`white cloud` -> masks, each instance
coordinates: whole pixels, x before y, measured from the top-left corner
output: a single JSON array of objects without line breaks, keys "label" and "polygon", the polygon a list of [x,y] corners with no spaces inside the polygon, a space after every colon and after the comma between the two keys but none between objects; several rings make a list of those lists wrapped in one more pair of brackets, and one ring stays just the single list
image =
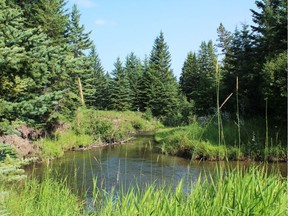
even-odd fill
[{"label": "white cloud", "polygon": [[92,0],[74,0],[72,1],[80,7],[89,8],[95,7],[98,5]]},{"label": "white cloud", "polygon": [[94,21],[95,25],[100,26],[111,26],[117,24],[108,20],[102,19],[97,19],[96,21],[95,19],[95,23]]},{"label": "white cloud", "polygon": [[108,21],[107,21],[103,19],[97,19],[96,21],[95,19],[95,24],[98,26],[102,26],[108,24]]}]

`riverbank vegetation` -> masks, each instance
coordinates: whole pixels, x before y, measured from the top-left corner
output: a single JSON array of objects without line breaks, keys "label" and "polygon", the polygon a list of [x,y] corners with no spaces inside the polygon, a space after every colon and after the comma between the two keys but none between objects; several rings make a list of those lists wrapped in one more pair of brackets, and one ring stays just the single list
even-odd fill
[{"label": "riverbank vegetation", "polygon": [[[17,1],[0,0],[0,167],[0,180],[6,184],[15,181],[22,184],[14,184],[12,190],[0,185],[0,214],[7,215],[76,215],[83,212],[83,202],[65,186],[65,182],[49,179],[39,182],[35,180],[24,181],[22,165],[26,164],[26,160],[15,157],[38,157],[49,159],[61,156],[67,149],[86,148],[90,145],[113,144],[128,140],[136,131],[160,129],[163,125],[168,127],[156,133],[155,138],[164,153],[204,160],[262,160],[266,161],[287,160],[287,74],[287,6],[284,0],[275,1],[265,0],[256,1],[257,11],[251,10],[254,24],[250,26],[243,24],[232,32],[228,31],[223,24],[219,24],[217,42],[203,41],[196,52],[188,52],[178,82],[171,67],[172,58],[163,31],[156,37],[150,53],[145,59],[140,59],[132,52],[124,59],[116,58],[113,70],[108,72],[103,68],[94,43],[80,21],[81,16],[76,4],[70,11],[66,9],[65,0],[35,1],[26,0]],[[137,214],[178,215],[191,214],[240,215],[244,214],[281,215],[285,210],[287,184],[277,176],[266,176],[265,172],[253,170],[244,175],[239,171],[217,176],[215,181],[209,177],[202,183],[198,182],[190,195],[181,190],[181,182],[176,192],[171,189],[149,186],[143,191],[138,188],[131,188],[129,192],[118,195],[103,193],[98,204],[95,198],[96,213],[110,215]],[[19,145],[20,139],[26,139],[27,146],[23,149]],[[24,132],[23,127],[29,127],[31,132]],[[25,150],[27,154],[18,154]]]},{"label": "riverbank vegetation", "polygon": [[188,191],[183,190],[183,186],[181,180],[176,188],[172,188],[167,185],[159,186],[153,185],[148,185],[144,188],[136,187],[130,188],[125,192],[124,190],[116,193],[112,191],[108,192],[98,188],[93,188],[93,199],[86,204],[78,198],[68,189],[65,183],[51,178],[46,178],[40,183],[35,179],[27,181],[22,184],[14,185],[14,190],[8,191],[9,195],[6,199],[2,199],[0,205],[0,211],[9,215],[45,215],[140,215],[171,215],[175,216],[180,215],[265,215],[283,215],[288,212],[287,205],[287,182],[280,177],[276,172],[274,175],[268,175],[264,168],[257,168],[253,166],[247,170],[237,169],[225,171],[219,168],[216,169],[216,177],[210,174],[204,175],[195,182],[191,182],[192,190]]},{"label": "riverbank vegetation", "polygon": [[272,126],[269,130],[269,134],[267,135],[264,119],[255,119],[242,122],[240,138],[241,141],[239,146],[238,139],[238,127],[236,123],[230,120],[222,121],[221,128],[220,145],[219,142],[219,130],[216,119],[206,123],[202,123],[195,122],[187,126],[171,128],[161,129],[155,133],[155,139],[163,153],[185,157],[190,159],[207,160],[250,160],[287,161],[287,146],[286,127],[278,127]]},{"label": "riverbank vegetation", "polygon": [[[146,116],[155,117],[166,126],[181,126],[194,124],[195,119],[218,115],[218,146],[226,143],[220,142],[221,131],[235,128],[228,126],[222,129],[220,115],[232,115],[231,122],[235,121],[238,126],[237,140],[238,147],[252,142],[246,141],[240,130],[246,127],[241,125],[243,121],[252,122],[256,119],[254,129],[263,124],[257,120],[263,118],[267,129],[272,130],[276,126],[283,132],[287,126],[287,62],[287,14],[285,1],[256,1],[258,11],[251,10],[254,24],[250,26],[244,25],[232,32],[228,31],[221,22],[217,30],[218,36],[217,43],[202,41],[198,51],[187,54],[178,82],[171,67],[172,58],[163,31],[156,37],[149,56],[141,61],[132,51],[124,60],[117,58],[112,71],[106,72],[103,68],[94,43],[90,38],[90,32],[86,33],[84,26],[80,24],[81,13],[75,4],[71,10],[66,10],[65,1],[57,0],[47,2],[39,1],[12,1],[0,0],[0,13],[4,15],[0,19],[0,38],[3,42],[0,47],[0,67],[1,73],[0,84],[0,136],[17,134],[15,127],[25,124],[41,131],[42,138],[47,135],[56,137],[57,147],[48,140],[43,141],[44,151],[43,155],[51,155],[50,150],[60,153],[56,148],[70,148],[60,141],[74,136],[76,145],[87,145],[91,140],[116,141],[126,136],[120,131],[126,128],[118,128],[113,137],[103,134],[97,137],[97,130],[106,127],[111,131],[114,126],[101,122],[93,122],[93,117],[85,123],[90,124],[88,129],[85,125],[77,128],[75,122],[79,106],[94,110],[111,111],[110,116],[115,111],[130,111],[143,112]],[[53,126],[63,122],[73,122],[72,131],[57,136],[49,133],[55,132]],[[272,134],[266,129],[265,145],[269,145]],[[227,145],[232,145],[233,138],[227,140]],[[262,135],[255,134],[256,138],[262,139]],[[272,146],[279,146],[277,140]],[[72,132],[82,136],[77,138]],[[216,61],[221,55],[221,62]],[[140,122],[136,127],[143,127]],[[246,155],[246,150],[239,149]],[[230,135],[225,133],[226,138]]]},{"label": "riverbank vegetation", "polygon": [[60,128],[54,132],[52,137],[48,137],[37,142],[41,151],[39,153],[42,159],[62,156],[65,150],[78,149],[88,149],[92,147],[100,147],[102,146],[123,143],[132,138],[135,133],[142,131],[153,131],[164,126],[160,122],[155,119],[140,112],[136,112],[128,111],[124,112],[110,111],[100,111],[88,109],[78,109],[75,118],[70,124],[66,123],[64,127]]}]

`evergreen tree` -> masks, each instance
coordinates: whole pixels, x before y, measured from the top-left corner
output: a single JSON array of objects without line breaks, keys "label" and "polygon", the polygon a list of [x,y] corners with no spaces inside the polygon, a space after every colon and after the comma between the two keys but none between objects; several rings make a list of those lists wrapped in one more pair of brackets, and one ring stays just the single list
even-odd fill
[{"label": "evergreen tree", "polygon": [[190,101],[195,97],[195,93],[196,93],[199,87],[200,82],[199,69],[199,65],[196,54],[191,52],[189,52],[182,68],[182,73],[181,73],[179,82],[181,91],[183,95],[184,94],[187,98],[189,102]]},{"label": "evergreen tree", "polygon": [[140,108],[140,83],[141,80],[140,80],[143,74],[143,67],[141,63],[141,60],[137,58],[133,52],[126,57],[125,68],[127,76],[129,81],[131,93],[132,107],[130,108],[134,111],[139,110]]},{"label": "evergreen tree", "polygon": [[199,84],[196,91],[193,94],[193,98],[192,98],[195,102],[195,107],[198,114],[202,115],[207,114],[213,111],[212,108],[216,106],[216,85],[215,87],[216,81],[216,67],[217,59],[213,45],[212,40],[207,43],[202,41],[198,54],[197,58],[199,66]]},{"label": "evergreen tree", "polygon": [[[223,76],[223,81],[225,86],[225,90],[224,96],[236,91],[236,79],[238,76],[239,84],[239,102],[242,113],[242,115],[254,115],[257,113],[261,112],[261,105],[263,108],[263,102],[261,98],[261,92],[260,85],[262,81],[260,74],[258,62],[256,60],[257,55],[253,46],[251,39],[251,34],[247,25],[243,25],[240,32],[237,28],[233,35],[233,39],[231,44],[230,53],[227,53],[225,58],[226,64],[224,65]],[[229,100],[225,106],[229,111],[235,112],[236,101],[235,96]]]},{"label": "evergreen tree", "polygon": [[256,12],[255,10],[251,10],[253,19],[255,25],[251,26],[254,33],[254,43],[258,50],[258,57],[264,62],[266,57],[272,57],[275,55],[287,50],[287,0],[261,0],[255,2],[256,6],[260,9],[260,12]]},{"label": "evergreen tree", "polygon": [[111,108],[114,110],[122,111],[129,110],[131,107],[131,93],[129,85],[129,81],[126,72],[123,67],[119,57],[118,57],[114,65],[115,68],[112,73],[113,76],[111,94]]},{"label": "evergreen tree", "polygon": [[[89,66],[91,62],[89,57],[85,55],[85,51],[91,48],[93,43],[89,37],[91,32],[84,33],[85,29],[83,25],[80,24],[80,13],[75,3],[72,8],[71,18],[70,23],[68,29],[69,48],[72,54],[70,58],[68,74],[71,80],[72,80],[71,84],[67,87],[71,93],[75,95],[80,94],[78,84],[79,78],[81,83],[83,78],[83,80],[93,78],[88,76],[92,74],[89,72],[90,68]],[[88,91],[85,88],[84,91]],[[85,97],[84,100],[85,102]]]},{"label": "evergreen tree", "polygon": [[268,100],[268,113],[271,114],[273,113],[273,118],[280,122],[284,122],[287,126],[287,68],[287,51],[278,54],[265,63],[261,75],[263,76],[264,82],[262,87],[263,95],[264,93],[264,98]]},{"label": "evergreen tree", "polygon": [[[227,31],[222,23],[220,23],[219,27],[217,29],[218,36],[217,41],[219,41],[219,43],[215,45],[222,50],[221,51],[220,54],[223,55],[227,55],[230,51],[232,39],[233,37],[231,33],[232,32]],[[224,63],[225,61],[225,56],[224,57]]]},{"label": "evergreen tree", "polygon": [[[26,26],[30,28],[36,28],[41,26],[42,31],[55,43],[58,44],[64,43],[69,19],[69,15],[65,8],[66,4],[65,0],[39,0],[35,1],[27,0],[18,1],[13,0],[24,10],[24,16],[26,19]],[[30,15],[33,14],[33,16]]]},{"label": "evergreen tree", "polygon": [[149,101],[150,83],[151,85],[150,76],[151,78],[148,68],[149,70],[149,60],[147,56],[146,55],[143,64],[143,74],[140,79],[139,86],[139,106],[141,111],[146,111],[148,107]]},{"label": "evergreen tree", "polygon": [[87,63],[89,67],[89,68],[86,73],[82,75],[83,92],[85,100],[86,105],[90,107],[93,107],[97,109],[105,109],[106,107],[106,99],[104,99],[108,96],[106,95],[107,89],[107,82],[105,76],[105,72],[95,48],[93,45],[89,55],[89,60],[90,60],[89,64]]},{"label": "evergreen tree", "polygon": [[151,110],[154,116],[165,116],[174,112],[178,105],[178,99],[177,95],[178,93],[177,89],[178,89],[176,80],[170,67],[171,63],[171,56],[168,49],[168,46],[164,40],[164,36],[161,31],[160,34],[155,40],[153,48],[151,52],[149,62],[149,66],[148,70],[146,74],[146,81],[149,81],[149,89],[146,89],[148,100],[147,105]]},{"label": "evergreen tree", "polygon": [[[11,120],[20,119],[30,123],[46,123],[58,105],[58,101],[61,96],[59,92],[54,91],[50,91],[49,86],[51,86],[50,79],[52,71],[50,71],[51,63],[46,60],[53,52],[54,48],[51,44],[51,40],[39,28],[26,28],[24,24],[25,20],[22,11],[17,7],[15,7],[11,4],[7,5],[5,0],[0,0],[0,41],[0,69],[1,73],[0,80],[0,86],[1,106],[5,107],[0,114],[0,118],[5,118]],[[57,56],[53,58],[59,58]]]},{"label": "evergreen tree", "polygon": [[83,24],[82,26],[80,23],[80,19],[81,15],[76,5],[74,4],[72,8],[71,19],[69,27],[69,32],[68,34],[73,53],[75,58],[77,58],[85,56],[85,55],[84,51],[89,49],[91,48],[93,43],[90,39],[90,36],[91,32],[85,33],[84,34],[85,29]]},{"label": "evergreen tree", "polygon": [[252,39],[253,46],[257,54],[255,61],[259,63],[257,66],[257,71],[261,79],[257,79],[257,83],[258,95],[254,95],[262,100],[260,112],[264,113],[265,106],[264,98],[268,99],[268,105],[269,113],[273,113],[275,118],[287,119],[286,113],[287,111],[287,67],[287,1],[281,0],[263,0],[254,2],[260,11],[251,10],[253,19],[255,25],[251,26],[254,33]]}]

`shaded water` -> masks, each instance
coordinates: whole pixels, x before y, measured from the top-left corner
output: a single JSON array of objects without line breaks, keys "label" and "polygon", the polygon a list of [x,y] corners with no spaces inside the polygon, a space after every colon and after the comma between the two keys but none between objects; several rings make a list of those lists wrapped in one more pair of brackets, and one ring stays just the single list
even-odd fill
[{"label": "shaded water", "polygon": [[[125,190],[130,186],[138,185],[141,187],[151,183],[160,184],[165,184],[173,187],[177,185],[182,178],[184,190],[190,190],[191,184],[197,180],[200,174],[204,172],[213,174],[217,166],[226,167],[235,167],[238,165],[242,167],[246,167],[251,165],[251,163],[245,162],[206,162],[192,161],[182,158],[164,155],[158,153],[157,149],[153,148],[152,141],[152,136],[148,134],[137,135],[135,140],[123,145],[116,146],[85,151],[75,151],[67,152],[62,158],[53,160],[49,165],[45,164],[35,165],[33,171],[40,178],[47,175],[62,179],[66,179],[73,191],[84,195],[88,198],[92,196],[93,182],[99,187],[108,191],[115,187],[116,192],[120,188]],[[283,176],[287,176],[287,163],[281,163],[279,164],[269,164],[270,168],[275,168],[279,170]],[[26,170],[31,173],[32,168]],[[98,181],[95,183],[95,178]]]}]

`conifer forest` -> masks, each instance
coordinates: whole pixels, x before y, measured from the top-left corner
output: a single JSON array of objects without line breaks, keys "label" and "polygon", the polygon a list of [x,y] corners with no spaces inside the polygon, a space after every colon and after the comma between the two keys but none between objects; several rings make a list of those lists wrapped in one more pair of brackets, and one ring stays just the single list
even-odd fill
[{"label": "conifer forest", "polygon": [[[253,25],[242,24],[233,31],[227,30],[222,22],[218,24],[216,40],[202,41],[198,48],[187,53],[181,71],[174,72],[171,65],[173,57],[169,50],[169,45],[165,39],[166,33],[160,29],[144,59],[139,58],[135,52],[128,53],[124,59],[116,58],[112,70],[108,72],[103,66],[96,46],[102,41],[92,41],[91,34],[81,22],[81,13],[76,4],[69,8],[66,0],[0,0],[0,215],[202,215],[287,215],[287,170],[283,169],[287,159],[287,0],[255,0],[256,10],[250,9]],[[73,157],[67,166],[75,165],[65,177],[53,176],[53,169],[67,153],[68,157]],[[210,170],[209,175],[188,172],[195,172],[202,163]],[[282,167],[281,174],[269,172],[276,162]],[[170,178],[165,179],[166,172],[176,178],[176,185]],[[136,184],[132,183],[132,176],[139,171],[140,177],[134,177]],[[90,171],[85,171],[83,167],[90,165]],[[232,165],[222,169],[222,163]],[[108,156],[115,160],[109,164]],[[59,176],[65,172],[58,169]],[[163,179],[164,187],[158,182]],[[36,170],[44,170],[41,175]],[[37,168],[32,171],[31,164]],[[83,168],[82,174],[76,172]],[[256,165],[247,164],[256,161]],[[214,164],[214,170],[209,169]]]},{"label": "conifer forest", "polygon": [[[1,81],[0,90],[1,97],[0,124],[0,133],[4,134],[9,127],[15,120],[38,127],[43,127],[52,122],[58,121],[60,116],[72,117],[78,107],[84,105],[90,109],[123,111],[127,110],[144,112],[148,110],[166,125],[175,126],[188,124],[191,116],[204,116],[217,112],[217,100],[221,104],[227,99],[220,112],[233,114],[237,113],[237,103],[240,118],[265,117],[266,107],[269,119],[286,125],[287,107],[287,9],[286,1],[255,1],[260,12],[252,11],[254,25],[250,27],[244,24],[231,33],[220,23],[217,30],[218,36],[217,42],[203,41],[199,46],[199,50],[189,52],[183,62],[183,66],[179,81],[178,82],[171,68],[171,56],[169,52],[169,45],[165,42],[164,33],[160,32],[151,46],[151,50],[146,59],[139,59],[136,53],[128,53],[126,59],[115,59],[113,71],[105,71],[98,56],[94,42],[89,38],[90,32],[86,32],[84,26],[80,24],[81,15],[75,4],[69,14],[65,7],[65,0],[44,1],[16,0],[9,1],[1,0],[0,34],[1,40],[0,53]],[[79,95],[79,81],[82,86],[83,102]],[[236,93],[239,100],[236,104]]]}]

